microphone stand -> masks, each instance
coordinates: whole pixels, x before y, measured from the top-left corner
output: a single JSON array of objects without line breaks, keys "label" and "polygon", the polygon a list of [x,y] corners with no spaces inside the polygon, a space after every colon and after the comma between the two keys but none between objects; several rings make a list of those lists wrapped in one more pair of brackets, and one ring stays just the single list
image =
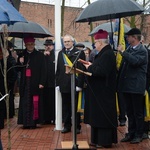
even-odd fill
[{"label": "microphone stand", "polygon": [[73,135],[73,145],[72,150],[78,150],[77,137],[77,132],[76,134],[77,126],[77,111],[76,106],[77,108],[76,104],[75,95],[76,95],[75,80],[76,74],[75,76],[76,72],[76,64],[82,51],[79,51],[79,52],[76,58],[73,63],[72,67],[70,68],[69,72],[70,74],[73,69],[73,73],[71,75],[71,96],[72,112],[72,119]]}]

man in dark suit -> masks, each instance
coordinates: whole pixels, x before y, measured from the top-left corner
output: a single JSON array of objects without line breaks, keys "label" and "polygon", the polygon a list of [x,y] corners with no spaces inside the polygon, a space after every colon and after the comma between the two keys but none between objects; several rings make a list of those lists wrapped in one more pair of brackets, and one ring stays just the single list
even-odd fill
[{"label": "man in dark suit", "polygon": [[45,49],[44,53],[46,61],[47,76],[46,77],[46,83],[44,87],[43,94],[43,109],[44,107],[43,111],[44,115],[43,113],[44,124],[54,124],[55,122],[55,59],[54,44],[52,40],[51,39],[47,39],[44,44],[45,45]]},{"label": "man in dark suit", "polygon": [[130,141],[131,144],[135,144],[141,142],[142,140],[143,133],[144,119],[144,95],[146,87],[146,74],[147,70],[148,56],[147,51],[140,41],[141,41],[141,32],[138,28],[133,28],[128,32],[126,33],[127,37],[127,39],[130,45],[127,49],[127,50],[123,51],[121,45],[118,46],[118,50],[121,54],[123,58],[121,66],[119,71],[118,90],[118,91],[123,93],[125,99],[127,115],[128,119],[128,132],[125,136],[121,141],[122,142],[126,142]]},{"label": "man in dark suit", "polygon": [[[56,79],[56,89],[59,89],[61,93],[62,99],[62,107],[63,117],[64,127],[62,131],[60,132],[65,133],[67,133],[71,131],[71,124],[72,126],[71,119],[71,74],[66,74],[65,63],[63,55],[66,54],[69,59],[72,63],[74,62],[77,56],[76,51],[78,54],[79,50],[74,47],[74,38],[70,35],[66,35],[63,37],[64,47],[60,52],[59,51],[57,64]],[[76,89],[76,96],[75,94],[76,100],[76,110],[77,108],[77,102],[78,92],[82,90],[83,85],[84,81],[84,75],[80,74],[79,74],[76,79],[75,81]],[[80,133],[81,126],[80,125],[80,113],[77,113],[77,133]],[[76,67],[80,69],[83,69],[84,67],[81,63],[77,62]],[[85,55],[83,51],[82,51],[79,57],[80,58],[85,60]]]}]

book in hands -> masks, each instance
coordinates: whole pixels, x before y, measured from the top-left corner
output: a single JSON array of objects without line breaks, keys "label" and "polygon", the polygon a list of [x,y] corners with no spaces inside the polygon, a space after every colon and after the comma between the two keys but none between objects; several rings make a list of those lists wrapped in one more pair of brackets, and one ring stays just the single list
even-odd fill
[{"label": "book in hands", "polygon": [[89,62],[86,61],[82,59],[78,59],[78,61],[84,64],[89,65]]}]

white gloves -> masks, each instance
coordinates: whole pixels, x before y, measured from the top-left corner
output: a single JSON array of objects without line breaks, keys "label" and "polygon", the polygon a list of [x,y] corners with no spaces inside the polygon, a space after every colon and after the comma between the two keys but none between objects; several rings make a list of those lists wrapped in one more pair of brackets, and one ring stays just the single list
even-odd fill
[{"label": "white gloves", "polygon": [[56,90],[60,91],[60,87],[58,86],[56,86]]},{"label": "white gloves", "polygon": [[[76,92],[82,91],[82,88],[81,88],[77,86],[76,87]],[[60,87],[58,86],[56,86],[56,90],[60,91]]]},{"label": "white gloves", "polygon": [[81,88],[77,86],[76,87],[76,92],[82,91],[82,88]]}]

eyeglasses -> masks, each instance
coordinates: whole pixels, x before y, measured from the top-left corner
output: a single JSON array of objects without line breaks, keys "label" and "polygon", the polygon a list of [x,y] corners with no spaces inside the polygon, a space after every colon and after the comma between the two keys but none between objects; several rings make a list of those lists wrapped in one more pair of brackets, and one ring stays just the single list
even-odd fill
[{"label": "eyeglasses", "polygon": [[73,41],[71,41],[64,41],[64,43],[69,43]]},{"label": "eyeglasses", "polygon": [[34,43],[28,43],[24,45],[28,46],[34,46],[36,44]]},{"label": "eyeglasses", "polygon": [[95,41],[94,44],[95,44],[100,41]]},{"label": "eyeglasses", "polygon": [[46,47],[50,46],[54,46],[52,45],[45,45]]}]

